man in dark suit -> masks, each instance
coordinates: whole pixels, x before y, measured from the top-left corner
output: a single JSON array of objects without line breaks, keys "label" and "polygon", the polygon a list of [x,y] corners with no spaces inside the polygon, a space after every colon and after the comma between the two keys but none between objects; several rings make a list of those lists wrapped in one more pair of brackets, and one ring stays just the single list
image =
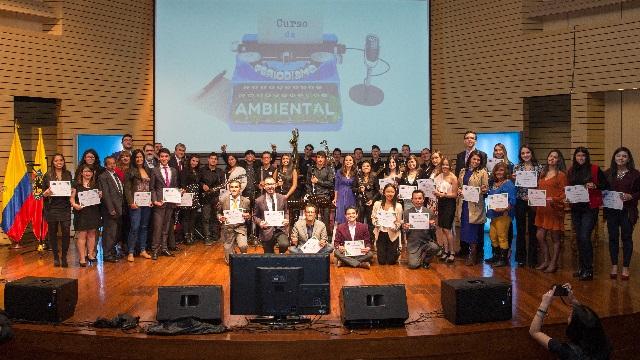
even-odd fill
[{"label": "man in dark suit", "polygon": [[[278,246],[280,255],[285,253],[289,247],[288,232],[288,221],[287,200],[285,196],[275,192],[276,180],[271,177],[264,180],[265,184],[265,194],[256,199],[253,215],[253,220],[256,225],[260,227],[260,239],[265,253],[274,253],[274,244]],[[270,226],[265,220],[265,211],[283,211],[285,217],[281,226]]]},{"label": "man in dark suit", "polygon": [[305,206],[304,213],[304,218],[299,219],[293,226],[290,237],[291,241],[291,245],[289,248],[289,252],[293,254],[303,253],[301,247],[311,238],[316,238],[319,242],[320,248],[317,253],[331,253],[334,249],[332,245],[328,243],[328,237],[326,228],[323,222],[317,220],[317,209],[314,205],[309,203]]},{"label": "man in dark suit", "polygon": [[[457,154],[456,161],[455,176],[459,178],[461,170],[465,168],[470,153],[476,149],[477,136],[476,132],[471,130],[467,130],[464,135],[464,140],[465,150]],[[469,247],[467,243],[463,242],[459,243],[461,247],[458,255],[465,256],[469,253]],[[481,157],[481,161],[480,168],[485,167],[487,163],[487,154],[481,151],[479,151]],[[479,226],[479,238],[482,239],[484,235],[484,228]]]},{"label": "man in dark suit", "polygon": [[[356,207],[350,206],[345,211],[347,222],[341,224],[336,228],[336,232],[334,240],[334,245],[335,249],[334,255],[338,260],[338,266],[345,264],[352,267],[370,268],[370,263],[373,257],[371,237],[367,224],[357,222],[358,213]],[[355,240],[364,240],[364,246],[361,250],[361,255],[351,256],[347,256],[345,246],[344,248],[345,241],[352,241]]]},{"label": "man in dark suit", "polygon": [[101,209],[103,221],[103,233],[102,238],[103,256],[103,260],[107,262],[117,262],[115,247],[117,241],[117,237],[122,221],[123,208],[124,200],[123,185],[114,171],[116,164],[115,157],[109,156],[105,158],[105,170],[98,178],[98,187],[102,194],[102,204]]},{"label": "man in dark suit", "polygon": [[[471,130],[467,130],[464,135],[464,140],[465,150],[457,154],[456,160],[456,164],[455,175],[457,178],[460,174],[460,171],[465,168],[468,157],[470,153],[476,149],[477,136],[476,132]],[[487,163],[487,154],[479,150],[481,157],[481,167],[485,167]]]},{"label": "man in dark suit", "polygon": [[429,262],[430,258],[436,254],[440,248],[432,237],[429,229],[412,229],[409,223],[409,218],[411,213],[428,213],[430,226],[435,226],[435,221],[432,212],[428,207],[424,207],[424,193],[420,190],[414,190],[412,194],[412,207],[404,211],[404,215],[405,223],[403,223],[403,228],[405,232],[407,240],[408,268],[415,269],[422,267],[426,269],[430,267]]},{"label": "man in dark suit", "polygon": [[[202,223],[205,240],[204,241],[205,245],[213,245],[214,241],[218,240],[220,234],[219,227],[217,220],[216,211],[220,190],[216,189],[225,183],[225,171],[217,167],[218,161],[218,156],[216,152],[210,152],[207,165],[201,168],[200,173],[200,185],[203,195],[201,200],[202,210]],[[213,222],[213,234],[211,234],[211,222]]]},{"label": "man in dark suit", "polygon": [[[168,166],[174,168],[178,173],[178,174],[182,173],[184,168],[188,166],[185,154],[186,152],[186,146],[182,143],[177,143],[174,148],[174,154],[170,156]],[[168,234],[167,241],[167,245],[169,250],[173,251],[177,250],[176,243],[176,233],[174,227],[172,226]],[[174,208],[172,212],[171,223],[174,224],[181,221],[181,219],[176,219],[177,214]],[[180,179],[178,179],[177,187],[181,187]]]},{"label": "man in dark suit", "polygon": [[159,166],[153,169],[151,173],[150,186],[151,196],[153,204],[153,230],[152,251],[153,249],[152,259],[157,261],[158,255],[169,256],[175,256],[168,250],[167,240],[169,235],[169,231],[173,229],[172,215],[176,205],[175,203],[167,203],[163,201],[163,192],[165,188],[178,188],[178,173],[176,169],[168,165],[171,154],[168,149],[164,148],[159,151]]},{"label": "man in dark suit", "polygon": [[158,160],[155,156],[155,152],[154,145],[151,143],[146,143],[143,148],[144,155],[145,157],[145,161],[144,166],[148,169],[152,169],[158,166]]}]

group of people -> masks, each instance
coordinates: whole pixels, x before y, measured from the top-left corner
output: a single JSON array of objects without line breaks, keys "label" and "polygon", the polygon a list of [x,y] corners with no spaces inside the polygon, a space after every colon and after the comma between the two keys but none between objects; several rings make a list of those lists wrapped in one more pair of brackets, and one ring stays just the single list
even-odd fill
[{"label": "group of people", "polygon": [[[104,159],[104,169],[96,152],[90,149],[84,153],[73,177],[66,169],[64,157],[56,153],[44,178],[45,214],[50,226],[49,241],[54,253],[54,264],[67,266],[71,206],[74,213],[74,224],[81,267],[95,260],[96,229],[102,225],[104,261],[117,261],[116,243],[120,240],[130,262],[137,253],[144,258],[173,255],[171,251],[176,248],[174,226],[178,224],[186,244],[193,244],[199,216],[205,245],[222,240],[226,261],[235,248],[246,253],[250,239],[259,239],[265,253],[297,253],[311,250],[304,244],[312,238],[319,243],[312,251],[333,252],[339,265],[368,268],[375,254],[378,264],[397,264],[402,247],[406,243],[409,268],[429,267],[430,258],[437,253],[444,262],[454,262],[457,254],[464,254],[467,265],[478,264],[484,239],[484,224],[489,218],[492,255],[484,261],[498,267],[507,266],[512,253],[520,266],[525,264],[545,272],[557,271],[566,207],[570,207],[573,226],[577,235],[579,266],[575,276],[582,280],[593,279],[593,256],[591,237],[603,199],[603,190],[617,191],[623,203],[622,209],[603,208],[610,238],[611,278],[618,277],[619,237],[623,243],[621,278],[627,281],[633,245],[631,237],[638,217],[637,203],[640,197],[640,177],[629,149],[622,147],[614,151],[609,169],[603,171],[591,161],[586,147],[576,147],[568,171],[560,150],[551,150],[544,161],[538,162],[532,148],[526,145],[520,146],[517,164],[512,163],[503,144],[496,144],[491,158],[475,148],[477,134],[468,130],[464,136],[465,149],[457,155],[455,164],[440,152],[424,148],[417,157],[408,145],[392,149],[385,162],[377,145],[371,146],[371,159],[365,159],[361,147],[344,156],[341,150],[314,152],[313,145],[307,144],[299,159],[284,153],[279,162],[275,144],[257,158],[254,150],[247,150],[242,159],[226,151],[224,144],[220,155],[226,166],[218,166],[219,155],[213,151],[201,167],[198,154],[186,155],[186,145],[177,143],[172,153],[160,144],[147,144],[141,149],[133,149],[131,135],[122,136],[122,150]],[[590,201],[581,203],[567,203],[564,186],[585,186]],[[166,202],[163,195],[167,187],[194,195],[189,206]],[[73,181],[71,199],[53,196],[48,188],[49,181]],[[101,197],[101,205],[81,206],[77,193],[96,189]],[[546,204],[533,206],[528,199],[530,188],[546,191]],[[515,186],[520,172],[535,172],[536,186]],[[415,228],[410,220],[413,212],[428,213],[430,226]],[[507,202],[500,208],[487,208],[487,198],[506,194]],[[453,226],[456,216],[460,222],[461,251],[454,241]],[[150,193],[151,203],[144,207],[135,202],[139,193]],[[361,254],[353,254],[352,244],[345,241],[359,241]],[[419,184],[421,179],[430,179],[431,188],[426,192]],[[62,232],[62,257],[58,251],[57,228]],[[516,245],[512,250],[513,230],[511,224],[516,217]],[[273,213],[280,213],[279,223],[273,224]],[[477,191],[477,197],[468,197],[469,189]],[[153,240],[147,247],[148,235]]]}]

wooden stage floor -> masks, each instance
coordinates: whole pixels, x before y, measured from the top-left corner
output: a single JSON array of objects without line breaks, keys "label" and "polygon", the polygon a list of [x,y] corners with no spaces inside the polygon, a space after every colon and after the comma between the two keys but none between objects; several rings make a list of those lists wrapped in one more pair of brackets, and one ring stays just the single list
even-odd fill
[{"label": "wooden stage floor", "polygon": [[[52,267],[51,253],[45,252],[43,257],[31,248],[19,250],[0,249],[1,275],[8,281],[30,276],[67,277],[79,279],[79,299],[74,316],[63,325],[13,324],[16,339],[0,346],[0,352],[11,355],[6,359],[39,358],[46,354],[47,358],[79,359],[85,357],[142,358],[219,358],[277,358],[387,358],[392,359],[451,358],[472,359],[549,358],[545,352],[529,338],[528,327],[543,294],[552,284],[571,282],[580,301],[590,306],[602,317],[615,349],[615,358],[638,358],[640,348],[632,330],[640,324],[640,275],[634,265],[630,281],[610,280],[608,276],[609,264],[607,242],[603,242],[595,249],[596,279],[590,282],[578,282],[572,278],[574,256],[568,244],[564,246],[560,271],[549,275],[526,267],[507,267],[494,270],[488,265],[464,266],[462,259],[448,265],[435,261],[430,269],[409,270],[404,265],[384,266],[374,264],[370,270],[331,266],[331,313],[320,318],[309,327],[292,330],[268,330],[245,327],[246,317],[229,315],[229,271],[222,258],[222,245],[218,243],[211,247],[200,244],[182,247],[175,258],[162,257],[157,261],[136,258],[134,262],[102,263],[86,268],[79,268],[73,245],[70,251],[70,267],[65,269]],[[124,312],[140,317],[143,326],[156,319],[157,286],[221,284],[224,289],[225,312],[224,324],[233,330],[222,334],[194,336],[163,337],[96,329],[83,325],[100,317],[110,318]],[[511,282],[513,287],[513,318],[509,321],[455,326],[441,316],[440,280],[474,276],[494,276]],[[347,285],[379,285],[383,284],[405,284],[410,317],[404,328],[349,331],[341,325],[338,295],[341,287]],[[543,328],[555,336],[563,336],[569,309],[560,301],[555,301]],[[4,308],[4,285],[0,285],[0,308]],[[250,247],[250,252],[262,252],[259,248]]]}]

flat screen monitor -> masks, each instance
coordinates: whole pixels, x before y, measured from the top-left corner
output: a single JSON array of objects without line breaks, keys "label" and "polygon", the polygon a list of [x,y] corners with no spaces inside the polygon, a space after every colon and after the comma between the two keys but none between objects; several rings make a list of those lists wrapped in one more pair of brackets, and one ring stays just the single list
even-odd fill
[{"label": "flat screen monitor", "polygon": [[285,319],[292,316],[329,314],[330,310],[330,263],[328,254],[307,254],[291,255],[269,254],[232,254],[230,258],[230,306],[232,315],[246,315],[269,316],[279,319]]}]

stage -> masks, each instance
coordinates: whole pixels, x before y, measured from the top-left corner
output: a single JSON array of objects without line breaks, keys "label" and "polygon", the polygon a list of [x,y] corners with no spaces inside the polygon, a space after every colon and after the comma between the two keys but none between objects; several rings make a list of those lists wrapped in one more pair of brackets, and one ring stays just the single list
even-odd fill
[{"label": "stage", "polygon": [[[507,267],[494,270],[488,265],[465,266],[461,258],[450,264],[434,261],[430,269],[409,270],[404,265],[384,266],[374,264],[370,270],[331,266],[331,313],[320,318],[314,316],[312,325],[300,325],[293,329],[275,330],[247,325],[246,317],[229,314],[229,271],[222,258],[222,245],[218,243],[211,247],[200,244],[180,247],[175,258],[162,257],[157,261],[136,258],[134,262],[102,263],[86,268],[80,268],[72,245],[69,268],[53,268],[50,251],[40,254],[28,246],[18,251],[0,247],[0,265],[3,277],[8,281],[28,276],[78,278],[79,297],[74,316],[61,325],[14,324],[15,339],[0,346],[7,359],[35,358],[68,359],[107,357],[122,359],[225,358],[250,358],[273,359],[293,358],[318,359],[336,358],[354,359],[379,358],[398,359],[442,358],[453,359],[531,359],[550,358],[547,353],[531,340],[528,333],[529,324],[540,302],[541,295],[553,284],[571,282],[579,300],[594,309],[602,318],[615,350],[615,358],[636,358],[640,348],[632,330],[640,321],[640,283],[636,271],[632,271],[631,281],[609,280],[608,243],[602,241],[595,250],[596,280],[589,282],[579,282],[572,278],[572,252],[567,240],[564,246],[560,270],[553,274],[545,274],[529,268]],[[232,330],[223,334],[168,337],[152,336],[139,332],[94,329],[86,325],[99,317],[111,318],[122,312],[139,316],[143,327],[156,320],[157,286],[178,285],[206,285],[221,284],[224,289],[224,324]],[[474,276],[494,276],[512,283],[513,289],[513,319],[508,321],[456,326],[443,318],[440,297],[440,280]],[[338,294],[343,285],[376,285],[405,283],[410,316],[405,327],[390,329],[363,329],[351,331],[341,326]],[[569,309],[558,300],[551,307],[543,329],[551,335],[563,337]],[[4,308],[4,283],[0,288],[0,307]],[[261,252],[261,248],[251,247],[249,252]]]}]

